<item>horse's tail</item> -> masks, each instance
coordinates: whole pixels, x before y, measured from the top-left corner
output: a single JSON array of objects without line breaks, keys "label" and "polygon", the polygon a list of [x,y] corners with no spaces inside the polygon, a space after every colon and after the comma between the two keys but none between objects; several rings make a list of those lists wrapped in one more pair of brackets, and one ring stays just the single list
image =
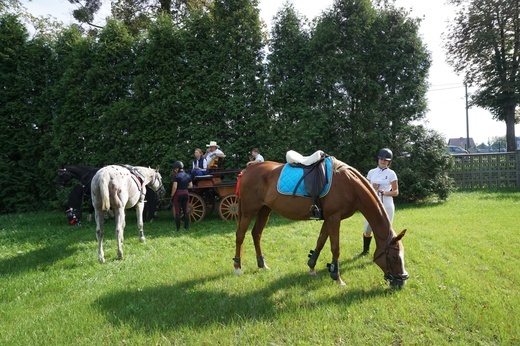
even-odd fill
[{"label": "horse's tail", "polygon": [[102,208],[103,211],[109,211],[110,209],[110,196],[109,191],[110,173],[105,170],[101,172],[99,182],[99,191]]}]

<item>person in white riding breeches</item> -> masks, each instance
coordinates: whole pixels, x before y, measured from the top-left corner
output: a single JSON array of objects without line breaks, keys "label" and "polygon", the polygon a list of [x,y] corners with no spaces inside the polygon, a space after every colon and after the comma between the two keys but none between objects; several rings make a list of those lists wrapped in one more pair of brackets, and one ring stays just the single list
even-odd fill
[{"label": "person in white riding breeches", "polygon": [[[387,148],[379,149],[378,156],[378,166],[368,172],[367,177],[377,193],[389,217],[391,224],[393,221],[395,209],[393,198],[399,194],[398,183],[396,172],[389,168],[394,155],[391,150]],[[368,222],[365,219],[363,235],[363,250],[359,256],[364,256],[368,254],[372,237],[372,229]]]}]

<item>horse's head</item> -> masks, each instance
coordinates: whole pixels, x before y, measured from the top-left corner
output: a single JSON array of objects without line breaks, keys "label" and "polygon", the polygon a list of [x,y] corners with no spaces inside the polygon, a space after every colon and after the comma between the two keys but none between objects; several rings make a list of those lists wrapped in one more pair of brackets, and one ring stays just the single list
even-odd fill
[{"label": "horse's head", "polygon": [[65,169],[58,169],[58,173],[56,183],[56,188],[59,189],[63,189],[70,181],[73,177],[73,176],[70,172]]},{"label": "horse's head", "polygon": [[154,170],[154,175],[149,185],[152,189],[153,190],[160,196],[164,195],[165,191],[164,185],[163,185],[162,181],[162,177],[158,170]]},{"label": "horse's head", "polygon": [[406,281],[408,278],[408,274],[405,269],[404,262],[404,247],[401,241],[406,232],[406,229],[396,236],[392,236],[387,242],[385,249],[379,250],[382,252],[374,253],[374,260],[381,268],[385,274],[385,280],[389,281],[390,287],[393,288],[401,288],[405,286]]}]

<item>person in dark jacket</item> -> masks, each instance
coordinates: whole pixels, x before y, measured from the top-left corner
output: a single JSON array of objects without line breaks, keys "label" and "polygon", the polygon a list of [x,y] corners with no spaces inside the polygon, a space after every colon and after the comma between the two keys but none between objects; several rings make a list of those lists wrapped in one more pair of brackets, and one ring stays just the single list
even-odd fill
[{"label": "person in dark jacket", "polygon": [[191,175],[193,180],[194,177],[208,174],[207,169],[207,161],[203,154],[202,150],[200,148],[196,148],[194,152],[194,158],[192,164]]},{"label": "person in dark jacket", "polygon": [[188,207],[188,189],[193,187],[191,176],[183,170],[184,164],[179,161],[173,162],[173,183],[171,195],[171,199],[173,204],[173,209],[177,231],[180,231],[181,219],[181,215],[184,215],[184,228],[189,230],[189,225],[190,217]]}]

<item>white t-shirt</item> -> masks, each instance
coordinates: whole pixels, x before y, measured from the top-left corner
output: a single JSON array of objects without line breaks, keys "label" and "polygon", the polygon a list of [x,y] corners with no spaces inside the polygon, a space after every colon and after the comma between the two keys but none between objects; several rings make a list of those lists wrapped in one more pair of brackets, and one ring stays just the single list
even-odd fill
[{"label": "white t-shirt", "polygon": [[262,155],[258,153],[256,156],[254,161],[264,162],[264,159]]},{"label": "white t-shirt", "polygon": [[[392,182],[398,180],[396,173],[392,169],[388,168],[382,169],[378,167],[373,169],[368,172],[367,177],[371,184],[378,184],[379,186],[377,190],[382,190],[386,192],[391,191],[392,186],[391,185]],[[387,196],[390,197],[392,196]]]},{"label": "white t-shirt", "polygon": [[[391,191],[391,183],[398,180],[396,173],[392,170],[388,168],[384,169],[378,167],[373,169],[368,172],[367,177],[371,184],[379,184],[377,191],[382,190],[386,192]],[[391,223],[393,222],[395,207],[393,201],[393,196],[379,196],[388,215]],[[372,229],[368,222],[365,219],[364,228],[364,235],[368,236],[372,234]]]},{"label": "white t-shirt", "polygon": [[223,154],[223,152],[219,149],[218,148],[214,151],[210,151],[206,153],[205,157],[208,163],[217,158],[217,154]]}]

